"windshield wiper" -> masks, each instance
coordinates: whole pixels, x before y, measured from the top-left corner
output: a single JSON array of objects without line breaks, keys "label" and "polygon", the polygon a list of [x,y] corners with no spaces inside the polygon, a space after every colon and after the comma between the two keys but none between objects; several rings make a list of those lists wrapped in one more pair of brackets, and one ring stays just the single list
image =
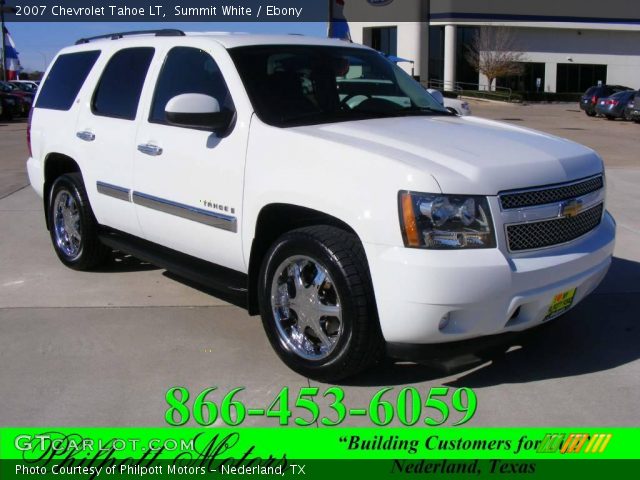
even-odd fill
[{"label": "windshield wiper", "polygon": [[451,111],[430,107],[423,107],[413,106],[409,108],[401,111],[401,113],[418,114],[433,114],[448,115],[452,115]]}]

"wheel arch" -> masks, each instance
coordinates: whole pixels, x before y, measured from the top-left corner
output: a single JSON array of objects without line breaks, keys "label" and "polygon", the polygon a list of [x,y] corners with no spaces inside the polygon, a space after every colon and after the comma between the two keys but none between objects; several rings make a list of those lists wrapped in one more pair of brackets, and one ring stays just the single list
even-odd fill
[{"label": "wheel arch", "polygon": [[262,261],[269,248],[278,237],[287,232],[299,228],[317,225],[329,225],[339,228],[355,235],[361,240],[356,231],[346,222],[336,217],[323,212],[293,204],[275,203],[263,206],[257,217],[253,240],[251,246],[249,261],[247,284],[248,292],[247,305],[250,315],[257,315],[259,312],[257,287],[259,274]]},{"label": "wheel arch", "polygon": [[51,188],[56,179],[62,175],[70,173],[78,173],[82,174],[81,170],[77,162],[69,156],[61,153],[53,152],[45,156],[44,165],[43,204],[47,229],[51,228],[50,227],[47,214],[50,200],[50,194]]}]

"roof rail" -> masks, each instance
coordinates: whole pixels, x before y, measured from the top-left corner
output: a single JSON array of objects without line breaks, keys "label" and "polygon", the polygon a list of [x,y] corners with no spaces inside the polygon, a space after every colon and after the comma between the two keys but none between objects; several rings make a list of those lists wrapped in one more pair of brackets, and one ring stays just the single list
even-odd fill
[{"label": "roof rail", "polygon": [[115,40],[120,39],[126,36],[143,35],[148,35],[153,34],[158,37],[185,36],[185,34],[182,30],[174,29],[161,29],[157,30],[146,30],[132,31],[113,33],[80,39],[75,42],[76,45],[89,43],[92,41],[102,39],[108,39]]}]

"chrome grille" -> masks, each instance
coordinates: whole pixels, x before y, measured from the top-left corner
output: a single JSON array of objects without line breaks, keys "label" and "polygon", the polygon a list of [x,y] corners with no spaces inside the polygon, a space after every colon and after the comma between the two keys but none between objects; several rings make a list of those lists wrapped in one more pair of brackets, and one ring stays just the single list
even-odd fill
[{"label": "chrome grille", "polygon": [[573,217],[566,217],[536,222],[511,225],[507,225],[507,238],[510,251],[519,251],[537,249],[567,243],[584,235],[598,226],[601,222],[604,204],[600,204]]},{"label": "chrome grille", "polygon": [[506,210],[548,204],[558,202],[569,199],[580,197],[603,188],[604,184],[602,174],[576,183],[546,187],[524,191],[500,194],[500,200],[502,208]]}]

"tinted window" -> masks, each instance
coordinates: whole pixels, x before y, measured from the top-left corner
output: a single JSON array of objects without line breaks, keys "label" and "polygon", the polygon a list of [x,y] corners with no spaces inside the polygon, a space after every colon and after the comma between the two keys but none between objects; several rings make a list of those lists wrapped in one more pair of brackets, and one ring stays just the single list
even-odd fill
[{"label": "tinted window", "polygon": [[557,64],[557,81],[556,90],[558,93],[575,92],[584,92],[590,87],[600,83],[605,84],[607,75],[607,65],[583,64],[575,64]]},{"label": "tinted window", "polygon": [[288,45],[274,45],[236,48],[230,51],[257,114],[264,122],[281,127],[403,116],[434,115],[450,115],[447,111],[417,82],[378,52],[360,48]]},{"label": "tinted window", "polygon": [[60,55],[51,69],[43,85],[37,102],[36,107],[41,108],[59,110],[68,110],[70,109],[90,71],[100,54],[100,51],[88,51],[84,52]]},{"label": "tinted window", "polygon": [[187,93],[197,93],[211,96],[218,100],[222,111],[233,111],[234,107],[231,97],[223,77],[217,65],[211,56],[202,50],[186,47],[176,47],[170,51],[166,59],[157,83],[149,120],[156,123],[165,123],[165,108],[169,100],[175,96]]},{"label": "tinted window", "polygon": [[149,66],[154,52],[154,48],[131,48],[118,51],[109,61],[95,90],[92,107],[93,111],[96,115],[113,117],[131,120],[135,119],[139,100]]},{"label": "tinted window", "polygon": [[622,102],[630,100],[632,96],[634,96],[635,92],[631,91],[624,91],[626,92],[621,92],[611,95],[611,97]]}]

